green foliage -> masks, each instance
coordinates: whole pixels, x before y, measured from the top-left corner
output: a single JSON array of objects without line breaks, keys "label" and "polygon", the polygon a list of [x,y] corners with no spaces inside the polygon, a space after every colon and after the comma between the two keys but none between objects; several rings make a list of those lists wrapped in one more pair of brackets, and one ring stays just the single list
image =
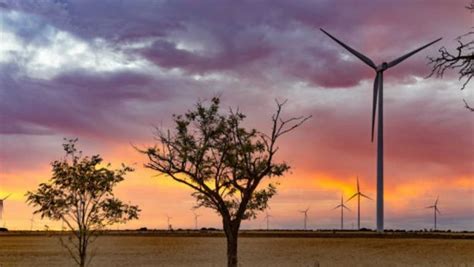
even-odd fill
[{"label": "green foliage", "polygon": [[82,157],[82,152],[76,150],[77,139],[66,140],[63,147],[67,155],[62,159],[52,162],[52,178],[46,183],[41,183],[36,190],[27,192],[27,203],[35,207],[34,213],[53,220],[62,220],[79,241],[74,247],[79,249],[79,256],[75,257],[72,249],[65,245],[78,264],[83,266],[88,245],[91,240],[90,237],[97,231],[108,225],[125,222],[132,219],[138,219],[139,210],[137,206],[125,204],[114,196],[113,189],[117,184],[123,181],[126,174],[134,170],[124,165],[119,169],[110,171],[110,164],[103,166],[103,159],[98,155]]},{"label": "green foliage", "polygon": [[[276,183],[260,183],[265,178],[278,177],[284,175],[290,168],[285,162],[275,163],[273,157],[278,149],[275,145],[277,138],[297,127],[308,118],[294,118],[285,121],[280,118],[280,112],[283,104],[278,104],[277,113],[272,117],[273,124],[272,133],[267,135],[255,129],[246,129],[241,125],[246,117],[242,112],[230,110],[228,114],[219,113],[220,99],[215,97],[208,107],[199,102],[194,110],[189,111],[183,115],[174,115],[175,131],[158,131],[157,136],[161,146],[156,146],[140,151],[148,156],[149,162],[144,166],[168,175],[175,180],[187,185],[195,190],[192,195],[197,199],[197,207],[207,207],[215,210],[222,216],[228,216],[230,220],[239,221],[243,219],[255,218],[257,212],[267,208],[268,200],[277,193]],[[293,122],[292,127],[286,127]]]},{"label": "green foliage", "polygon": [[209,106],[198,103],[195,110],[189,111],[183,115],[173,115],[175,126],[174,131],[157,131],[157,139],[160,144],[139,151],[147,155],[149,161],[145,166],[168,176],[178,182],[186,185],[194,190],[192,194],[197,202],[197,207],[205,207],[213,209],[220,214],[223,220],[223,226],[227,239],[227,248],[228,266],[237,266],[237,246],[238,232],[242,220],[251,219],[256,217],[257,212],[265,210],[268,206],[268,202],[277,192],[276,183],[268,182],[263,183],[262,179],[283,176],[290,168],[285,162],[275,163],[274,156],[278,150],[276,142],[279,137],[293,130],[306,121],[310,117],[298,117],[285,120],[281,119],[280,115],[282,107],[285,103],[277,103],[277,111],[272,117],[272,126],[270,134],[266,134],[255,129],[246,129],[242,124],[246,116],[237,110],[224,114],[219,112],[220,98],[213,98]]},{"label": "green foliage", "polygon": [[139,208],[135,206],[125,204],[113,196],[113,188],[124,179],[125,174],[133,171],[133,169],[123,165],[121,169],[115,170],[107,169],[111,166],[100,167],[104,160],[98,155],[82,157],[80,152],[78,152],[75,146],[77,139],[68,140],[63,146],[67,156],[63,159],[52,162],[52,177],[48,183],[41,183],[36,192],[27,192],[27,203],[38,208],[34,213],[50,219],[57,220],[71,218],[75,221],[84,217],[84,226],[92,229],[99,228],[115,223],[138,218]]}]

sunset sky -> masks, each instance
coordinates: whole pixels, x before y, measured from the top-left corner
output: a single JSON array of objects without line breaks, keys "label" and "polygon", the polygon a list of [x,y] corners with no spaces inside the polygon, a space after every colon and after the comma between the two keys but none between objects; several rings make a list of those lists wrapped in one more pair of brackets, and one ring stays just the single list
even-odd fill
[{"label": "sunset sky", "polygon": [[[11,229],[29,229],[33,209],[25,203],[25,193],[51,177],[51,161],[61,158],[63,138],[79,137],[79,145],[86,155],[99,154],[118,168],[122,162],[137,168],[116,190],[120,198],[138,205],[142,208],[141,218],[119,228],[165,228],[168,214],[174,228],[194,228],[191,190],[142,167],[146,159],[134,150],[132,144],[141,147],[152,144],[154,127],[172,128],[172,114],[184,113],[198,102],[220,95],[223,108],[237,107],[248,116],[246,125],[268,132],[276,99],[288,99],[283,116],[312,115],[312,119],[291,134],[281,139],[278,160],[285,160],[292,166],[291,173],[280,179],[279,193],[270,202],[271,228],[302,229],[303,215],[297,211],[310,206],[308,228],[339,228],[339,212],[332,209],[339,204],[341,193],[347,198],[355,191],[356,175],[360,178],[362,192],[375,199],[376,145],[370,142],[370,131],[373,71],[322,33],[321,27],[371,58],[376,64],[394,59],[411,50],[441,37],[442,41],[385,72],[385,228],[419,229],[433,227],[432,210],[426,209],[439,196],[438,228],[474,231],[474,114],[465,109],[462,99],[474,102],[474,81],[464,90],[455,73],[449,72],[441,79],[425,78],[430,72],[426,56],[436,56],[440,47],[454,48],[456,37],[469,31],[473,25],[474,14],[465,9],[468,0],[342,1],[249,1],[67,1],[63,0],[23,1],[0,0],[0,197],[13,193],[5,202],[4,219],[0,223]],[[375,201],[363,200],[362,205],[362,227],[375,228]],[[221,220],[214,211],[199,208],[199,227],[221,227]],[[356,225],[356,202],[350,202],[345,227]],[[265,228],[265,222],[262,214],[256,220],[244,222],[243,228]],[[55,229],[59,224],[35,216],[35,229],[42,229],[46,224]]]}]

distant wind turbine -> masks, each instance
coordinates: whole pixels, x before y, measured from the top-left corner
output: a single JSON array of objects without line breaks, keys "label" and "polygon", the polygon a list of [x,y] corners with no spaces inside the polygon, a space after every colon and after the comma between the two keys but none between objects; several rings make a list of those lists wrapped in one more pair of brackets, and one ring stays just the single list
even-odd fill
[{"label": "distant wind turbine", "polygon": [[306,210],[300,210],[299,212],[304,214],[304,230],[307,230],[307,220],[308,216],[307,214],[309,210],[309,206]]},{"label": "distant wind turbine", "polygon": [[309,206],[308,208],[304,210],[301,210],[298,212],[303,213],[304,213],[304,230],[308,229],[306,228],[306,224],[308,220],[308,216]]},{"label": "distant wind turbine", "polygon": [[341,203],[333,209],[337,209],[340,208],[341,210],[341,230],[345,229],[344,228],[343,225],[344,227],[344,209],[346,209],[350,211],[350,210],[344,203],[343,199],[343,195],[341,193]]},{"label": "distant wind turbine", "polygon": [[269,219],[274,216],[271,216],[267,211],[265,217],[266,222],[267,232],[269,229]]},{"label": "distant wind turbine", "polygon": [[384,181],[383,176],[384,172],[383,167],[384,163],[383,156],[383,75],[384,71],[400,63],[416,53],[441,40],[442,38],[436,40],[410,52],[392,61],[383,63],[377,66],[373,61],[364,55],[340,41],[322,29],[319,29],[336,42],[376,71],[376,75],[373,89],[372,122],[372,133],[371,137],[372,143],[374,138],[374,130],[376,111],[378,107],[378,119],[377,142],[377,218],[377,231],[382,234],[384,227],[383,182]]},{"label": "distant wind turbine", "polygon": [[172,230],[172,225],[171,227],[170,220],[173,218],[171,217],[167,215],[166,214],[167,220],[168,230]]},{"label": "distant wind turbine", "polygon": [[193,211],[195,224],[195,230],[199,229],[198,228],[198,217],[202,216],[201,215],[196,213]]},{"label": "distant wind turbine", "polygon": [[3,218],[4,202],[7,199],[12,195],[10,194],[8,195],[2,199],[0,199],[0,220],[4,219]]},{"label": "distant wind turbine", "polygon": [[30,226],[30,231],[32,231],[34,226],[35,220],[34,221],[34,216],[32,216],[30,220],[31,225]]},{"label": "distant wind turbine", "polygon": [[437,228],[437,215],[438,213],[441,214],[438,208],[438,204],[439,196],[438,196],[434,204],[434,205],[426,207],[427,208],[432,208],[434,213],[434,229],[436,232]]},{"label": "distant wind turbine", "polygon": [[360,230],[360,201],[361,197],[363,197],[372,200],[371,198],[361,192],[360,189],[358,175],[357,178],[357,192],[352,195],[346,202],[348,202],[355,197],[357,197],[358,203],[358,214],[357,229]]}]

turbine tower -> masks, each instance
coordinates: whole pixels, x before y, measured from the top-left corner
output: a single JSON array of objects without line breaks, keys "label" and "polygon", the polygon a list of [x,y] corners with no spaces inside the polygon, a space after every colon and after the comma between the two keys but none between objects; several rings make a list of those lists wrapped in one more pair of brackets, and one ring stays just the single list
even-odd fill
[{"label": "turbine tower", "polygon": [[202,216],[201,215],[196,213],[193,211],[195,224],[195,230],[199,229],[198,228],[198,217]]},{"label": "turbine tower", "polygon": [[309,210],[309,206],[306,210],[300,210],[299,212],[304,214],[304,230],[307,230],[307,220],[308,216],[307,214]]},{"label": "turbine tower", "polygon": [[337,39],[322,29],[319,29],[332,39],[366,64],[375,70],[376,74],[373,90],[372,115],[372,131],[371,140],[373,143],[374,135],[374,130],[376,111],[378,109],[377,152],[377,226],[377,230],[379,233],[383,233],[384,225],[383,187],[383,177],[384,171],[383,167],[384,163],[383,156],[383,75],[384,71],[400,63],[409,57],[442,39],[440,38],[408,53],[390,62],[384,62],[378,66],[370,59]]},{"label": "turbine tower", "polygon": [[434,229],[436,232],[437,228],[437,215],[438,213],[441,214],[437,206],[438,204],[439,196],[438,196],[434,204],[434,205],[426,207],[427,208],[432,208],[434,213]]},{"label": "turbine tower", "polygon": [[4,202],[7,199],[12,195],[10,194],[8,195],[2,199],[0,199],[0,220],[4,219],[3,218]]},{"label": "turbine tower", "polygon": [[360,230],[360,201],[361,197],[363,197],[372,200],[371,198],[361,192],[360,189],[358,175],[357,177],[357,192],[352,195],[346,202],[348,202],[355,197],[357,197],[358,203],[358,216],[357,225],[357,229]]},{"label": "turbine tower", "polygon": [[30,231],[33,231],[34,223],[35,223],[34,216],[32,216],[30,220],[31,225],[30,226]]},{"label": "turbine tower", "polygon": [[268,212],[266,212],[266,216],[265,217],[266,222],[267,232],[269,229],[269,218],[274,217],[270,215],[269,216]]},{"label": "turbine tower", "polygon": [[341,210],[341,230],[345,229],[343,228],[344,224],[344,209],[346,209],[350,211],[350,210],[344,203],[343,199],[343,195],[341,193],[341,203],[333,209],[337,209],[340,208]]},{"label": "turbine tower", "polygon": [[166,214],[167,220],[168,230],[172,230],[172,225],[171,227],[170,220],[173,218],[171,217],[167,215]]}]

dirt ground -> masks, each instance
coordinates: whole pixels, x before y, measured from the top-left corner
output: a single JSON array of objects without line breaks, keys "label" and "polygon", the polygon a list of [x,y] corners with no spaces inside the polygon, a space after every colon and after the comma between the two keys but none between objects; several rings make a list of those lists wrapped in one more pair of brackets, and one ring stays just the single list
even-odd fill
[{"label": "dirt ground", "polygon": [[[428,239],[346,238],[299,238],[241,237],[239,243],[239,260],[241,266],[385,266],[474,266],[474,240]],[[225,266],[225,239],[221,237],[177,237],[143,236],[101,236],[95,243],[96,254],[92,261],[91,266]],[[74,266],[74,263],[60,244],[57,237],[37,236],[0,236],[0,266]]]}]

